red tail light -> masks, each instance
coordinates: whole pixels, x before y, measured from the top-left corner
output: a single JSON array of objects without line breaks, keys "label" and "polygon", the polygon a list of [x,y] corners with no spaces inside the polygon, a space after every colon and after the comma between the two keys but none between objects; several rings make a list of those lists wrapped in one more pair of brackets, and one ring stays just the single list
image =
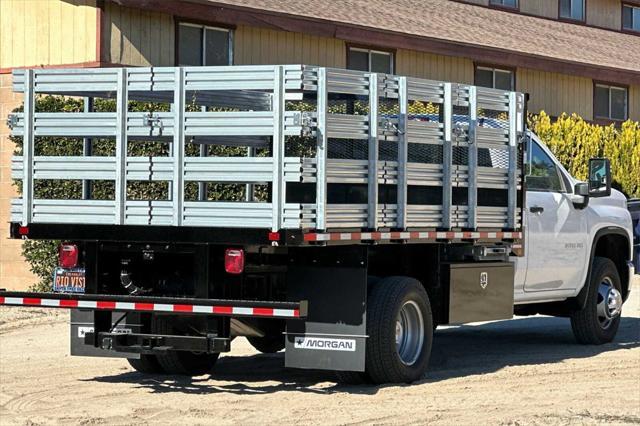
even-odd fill
[{"label": "red tail light", "polygon": [[241,274],[244,269],[245,257],[244,250],[240,249],[225,249],[225,271],[230,274]]},{"label": "red tail light", "polygon": [[60,267],[68,269],[76,267],[78,264],[78,257],[79,251],[77,245],[73,244],[61,244],[59,247],[59,265]]}]

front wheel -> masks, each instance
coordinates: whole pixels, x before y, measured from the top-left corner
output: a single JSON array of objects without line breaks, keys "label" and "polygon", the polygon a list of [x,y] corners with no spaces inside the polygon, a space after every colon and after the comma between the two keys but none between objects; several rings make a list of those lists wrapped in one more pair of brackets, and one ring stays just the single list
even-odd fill
[{"label": "front wheel", "polygon": [[389,383],[412,382],[421,378],[426,372],[433,342],[433,321],[428,295],[419,281],[408,277],[388,277],[378,281],[372,287],[368,298],[367,319],[366,369],[367,376],[375,383]]},{"label": "front wheel", "polygon": [[614,263],[609,258],[595,257],[593,262],[591,276],[586,303],[583,309],[574,311],[571,315],[571,323],[573,332],[578,342],[584,344],[603,344],[613,341],[619,327],[622,306],[623,302],[621,290],[621,281]]}]

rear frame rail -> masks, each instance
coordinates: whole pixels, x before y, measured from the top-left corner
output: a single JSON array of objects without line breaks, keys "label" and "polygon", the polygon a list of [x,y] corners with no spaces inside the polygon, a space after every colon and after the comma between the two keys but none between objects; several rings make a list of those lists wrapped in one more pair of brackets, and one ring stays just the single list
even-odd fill
[{"label": "rear frame rail", "polygon": [[52,293],[22,292],[0,291],[0,305],[49,308],[84,309],[99,311],[136,312],[201,315],[235,317],[248,317],[294,319],[306,317],[308,310],[307,301],[293,302],[205,299],[158,297],[88,294]]}]

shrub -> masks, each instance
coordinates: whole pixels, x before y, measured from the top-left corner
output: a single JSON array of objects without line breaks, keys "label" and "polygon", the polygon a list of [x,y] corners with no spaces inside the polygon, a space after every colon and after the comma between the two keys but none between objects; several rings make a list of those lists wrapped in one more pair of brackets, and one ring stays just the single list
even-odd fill
[{"label": "shrub", "polygon": [[573,176],[579,179],[586,180],[588,171],[588,160],[593,157],[606,157],[610,159],[611,163],[613,186],[623,192],[629,197],[640,197],[640,123],[629,120],[625,122],[619,127],[612,125],[604,126],[588,123],[576,114],[569,115],[563,114],[555,122],[543,111],[536,115],[529,118],[529,127],[544,141],[554,154]]}]

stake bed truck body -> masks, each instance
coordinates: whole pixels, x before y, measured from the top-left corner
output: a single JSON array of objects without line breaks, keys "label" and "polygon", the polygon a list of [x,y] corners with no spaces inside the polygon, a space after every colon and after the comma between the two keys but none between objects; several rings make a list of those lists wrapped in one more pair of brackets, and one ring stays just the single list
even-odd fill
[{"label": "stake bed truck body", "polygon": [[[10,226],[12,238],[60,240],[59,267],[55,269],[51,293],[0,292],[0,305],[72,308],[71,354],[126,357],[139,372],[197,374],[211,370],[220,352],[229,351],[235,336],[245,336],[261,352],[284,350],[287,367],[335,370],[342,381],[410,382],[424,375],[437,325],[512,318],[515,313],[569,316],[578,342],[598,344],[614,339],[631,277],[631,220],[622,194],[611,189],[608,160],[592,159],[588,184],[574,180],[526,125],[526,96],[520,93],[392,75],[297,65],[258,66],[26,70],[14,71],[14,91],[24,94],[24,111],[8,117],[13,136],[22,139],[22,155],[12,158],[12,177],[22,183],[22,197],[12,201]],[[85,111],[40,112],[36,107],[39,94],[85,97]],[[83,145],[81,156],[43,156],[40,146],[53,138]],[[137,200],[130,188],[150,182],[165,185],[161,196]],[[46,198],[43,186],[66,182],[79,193],[63,199]],[[167,147],[163,154],[135,155],[136,144],[153,142]],[[102,98],[116,100],[112,109],[97,112],[93,101]],[[148,102],[148,111],[133,111],[131,101]],[[109,146],[105,155],[92,152],[97,143]],[[96,188],[106,186],[108,195],[98,199]]]}]

